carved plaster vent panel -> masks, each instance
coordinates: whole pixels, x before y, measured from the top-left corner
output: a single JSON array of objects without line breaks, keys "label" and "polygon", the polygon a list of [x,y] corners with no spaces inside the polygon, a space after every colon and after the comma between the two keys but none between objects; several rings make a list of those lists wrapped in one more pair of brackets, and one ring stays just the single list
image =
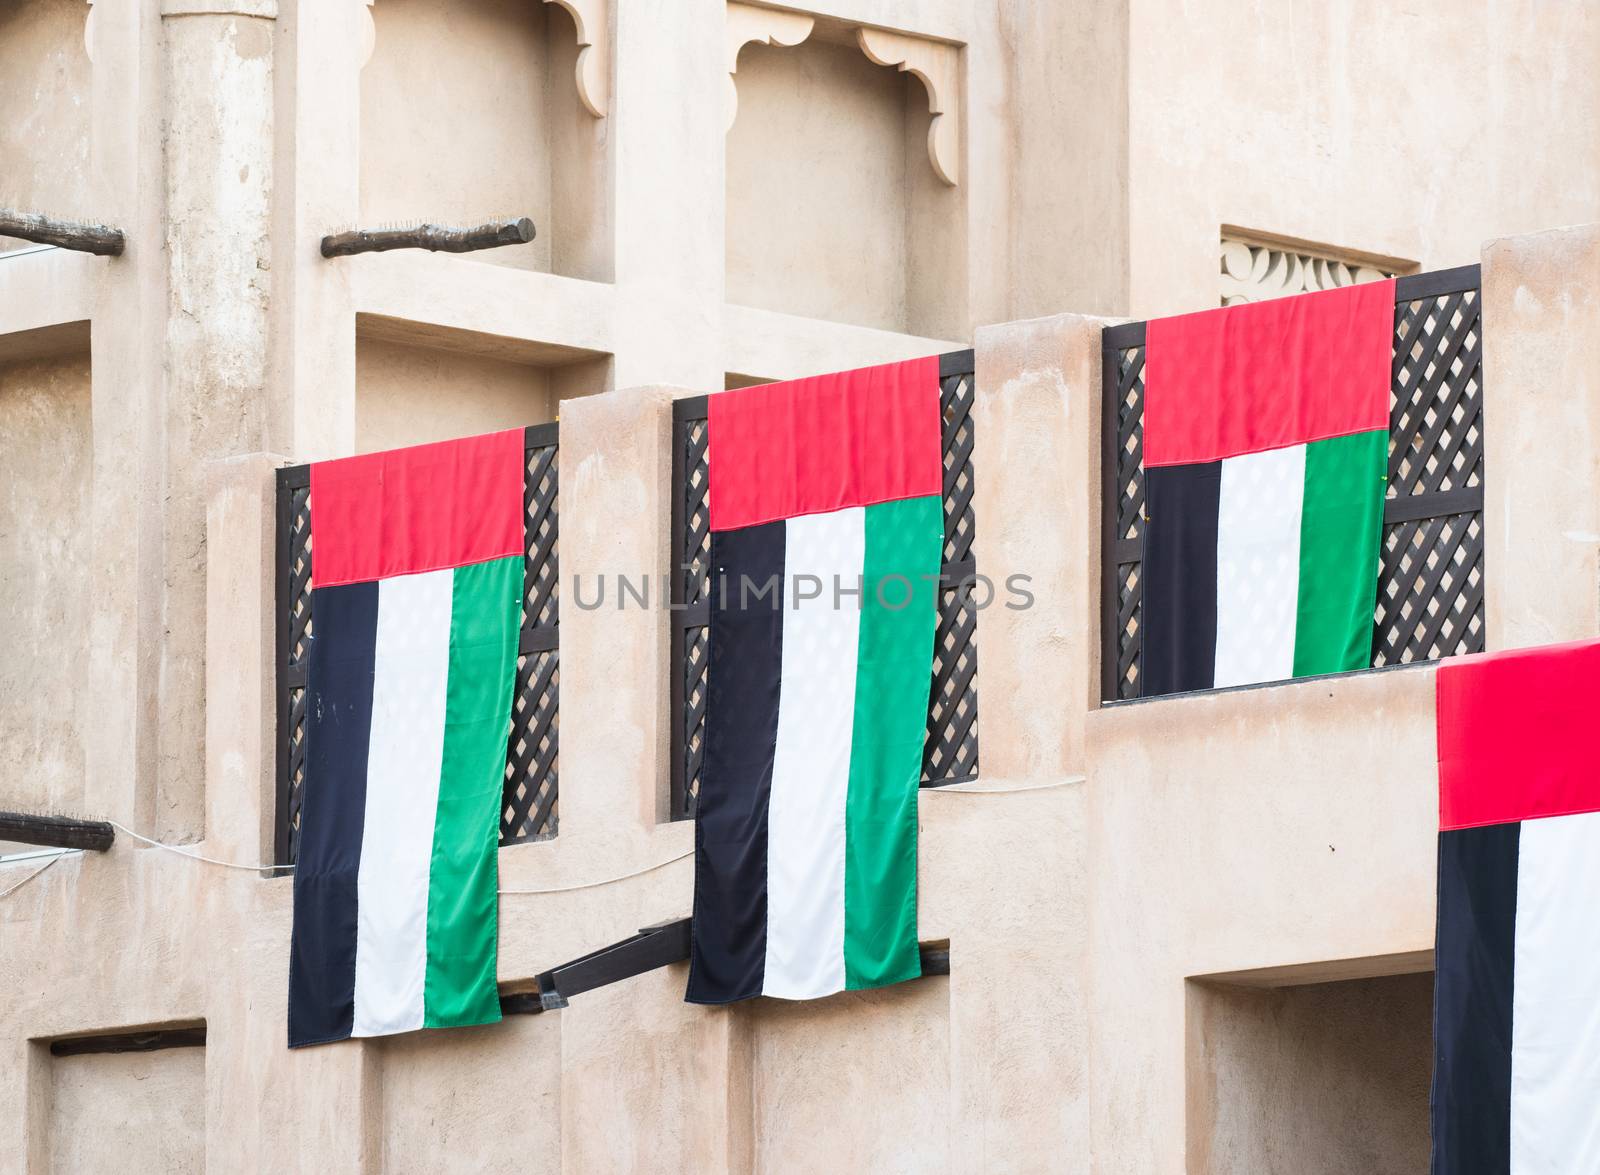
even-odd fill
[{"label": "carved plaster vent panel", "polygon": [[1416,269],[1417,265],[1404,259],[1330,248],[1292,240],[1232,233],[1225,228],[1220,241],[1220,299],[1223,306],[1331,289],[1393,277]]},{"label": "carved plaster vent panel", "polygon": [[[929,159],[937,175],[946,185],[955,186],[959,183],[962,130],[962,108],[960,88],[960,46],[951,43],[903,33],[862,26],[855,28],[855,41],[869,60],[881,66],[895,67],[920,79],[928,94],[931,118],[928,140]],[[808,39],[816,26],[814,16],[731,0],[726,3],[726,43],[729,80],[725,128],[731,129],[737,117],[738,97],[735,77],[739,52],[748,43],[793,47]]]}]

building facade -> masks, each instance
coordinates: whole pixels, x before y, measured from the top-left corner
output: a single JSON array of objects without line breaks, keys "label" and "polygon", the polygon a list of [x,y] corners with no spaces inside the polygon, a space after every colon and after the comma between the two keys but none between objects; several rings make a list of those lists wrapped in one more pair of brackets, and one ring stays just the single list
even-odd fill
[{"label": "building facade", "polygon": [[[0,765],[0,807],[96,816],[239,869],[187,859],[120,835],[112,851],[0,863],[0,1166],[9,1170],[1092,1171],[1417,1171],[1426,1157],[1434,868],[1433,672],[1426,666],[1115,705],[1102,670],[1103,328],[1119,322],[1369,278],[1482,263],[1477,290],[1482,643],[1500,649],[1600,634],[1600,229],[1551,227],[1600,221],[1600,12],[1581,0],[1247,5],[1189,0],[806,0],[783,7],[714,0],[0,0],[0,205],[115,224],[128,242],[116,259],[0,240]],[[973,557],[988,578],[1029,575],[1035,606],[976,616],[978,779],[921,793],[921,939],[949,955],[949,974],[810,1004],[684,1005],[684,967],[663,967],[498,1026],[299,1050],[284,1048],[291,878],[248,866],[281,863],[277,469],[306,461],[499,428],[559,421],[560,581],[673,572],[675,402],[728,387],[971,347]],[[563,608],[560,621],[559,824],[500,852],[501,898],[501,990],[527,991],[542,971],[690,910],[692,829],[673,798],[680,674],[669,611]],[[529,215],[532,244],[461,256],[411,252],[324,259],[325,233],[394,222],[466,223]],[[205,1046],[63,1056],[62,1039],[203,1027]]]}]

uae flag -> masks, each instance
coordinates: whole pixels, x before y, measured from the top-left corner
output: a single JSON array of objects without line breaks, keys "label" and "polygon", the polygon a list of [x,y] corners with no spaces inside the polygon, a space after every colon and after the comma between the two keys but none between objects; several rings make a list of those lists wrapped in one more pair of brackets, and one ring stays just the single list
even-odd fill
[{"label": "uae flag", "polygon": [[523,582],[523,432],[515,431],[313,464],[309,475],[313,557],[304,793],[296,870],[288,1020],[290,1046],[497,1020],[497,845]]},{"label": "uae flag", "polygon": [[1369,663],[1386,481],[1394,283],[1385,281],[1148,322],[1146,333],[1143,453],[1147,517],[1142,570],[1142,693],[1149,696],[1365,668]]},{"label": "uae flag", "polygon": [[721,1004],[758,995],[805,999],[899,982],[920,975],[917,929],[917,801],[930,681],[943,536],[938,359],[933,358],[718,394],[709,399],[708,456],[712,583],[705,745],[697,804],[695,897],[688,1001]]},{"label": "uae flag", "polygon": [[1600,734],[1600,641],[1446,661],[1437,672],[1439,812],[1432,1171],[1437,1175],[1473,1175],[1600,1171]]}]

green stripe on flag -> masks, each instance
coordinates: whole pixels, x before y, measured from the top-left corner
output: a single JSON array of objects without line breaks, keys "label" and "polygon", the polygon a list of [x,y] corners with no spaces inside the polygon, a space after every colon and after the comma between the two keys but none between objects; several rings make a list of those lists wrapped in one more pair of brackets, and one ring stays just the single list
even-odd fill
[{"label": "green stripe on flag", "polygon": [[1387,468],[1387,432],[1375,430],[1307,444],[1299,555],[1299,582],[1293,672],[1296,677],[1367,668],[1370,664]]},{"label": "green stripe on flag", "polygon": [[497,849],[511,704],[519,639],[519,612],[524,559],[513,556],[456,568],[454,572],[443,753],[429,879],[424,1024],[429,1027],[481,1024],[500,1020],[497,990]]},{"label": "green stripe on flag", "polygon": [[942,502],[936,495],[871,505],[865,509],[865,553],[846,817],[844,952],[847,990],[858,990],[898,982],[920,975],[917,929],[917,803],[937,619],[935,582],[940,570],[943,540]]}]

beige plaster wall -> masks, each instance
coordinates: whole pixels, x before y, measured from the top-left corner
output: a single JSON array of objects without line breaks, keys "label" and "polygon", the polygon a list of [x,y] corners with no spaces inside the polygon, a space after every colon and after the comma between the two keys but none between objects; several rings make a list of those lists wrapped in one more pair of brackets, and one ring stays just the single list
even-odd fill
[{"label": "beige plaster wall", "polygon": [[547,369],[459,352],[417,347],[376,339],[357,339],[356,451],[366,452],[540,423],[554,418]]},{"label": "beige plaster wall", "polygon": [[1280,686],[1155,700],[1102,709],[1088,715],[1091,942],[1092,1133],[1099,1170],[1166,1172],[1184,1170],[1186,1095],[1193,1113],[1194,1088],[1185,1086],[1185,980],[1189,977],[1299,965],[1328,967],[1305,978],[1359,977],[1416,968],[1415,955],[1433,947],[1436,792],[1432,667],[1418,666]]},{"label": "beige plaster wall", "polygon": [[1003,272],[994,312],[978,314],[978,321],[1013,320],[1070,311],[1089,314],[1125,314],[1129,303],[1129,10],[1137,0],[1099,0],[1090,4],[1005,0],[996,5],[1003,42],[1014,50],[1006,56],[1006,100],[1024,114],[1006,120],[1003,140],[1008,167],[1005,200],[1009,220],[1004,267],[990,251],[974,262],[985,270]]},{"label": "beige plaster wall", "polygon": [[[84,30],[89,10],[83,0],[0,0],[0,161],[0,205],[72,218],[92,218],[97,215],[85,185],[89,174],[91,113],[90,63],[85,49]],[[28,244],[0,236],[0,251]]]},{"label": "beige plaster wall", "polygon": [[500,1172],[506,1175],[559,1171],[561,1142],[561,1017],[553,1015],[513,1017],[503,1024],[448,1033],[415,1033],[382,1041],[377,1049],[382,1121],[382,1169],[387,1172],[426,1171],[441,1175]]},{"label": "beige plaster wall", "polygon": [[847,993],[811,1005],[763,1000],[752,1008],[754,1172],[775,1175],[796,1171],[838,1169],[841,1163],[858,1171],[913,1173],[949,1169],[950,980],[938,977],[875,992]]},{"label": "beige plaster wall", "polygon": [[739,55],[737,118],[727,136],[726,290],[728,302],[930,336],[964,334],[965,308],[961,194],[939,182],[927,159],[928,97],[919,81],[869,61],[854,43],[817,36],[795,47],[746,46]]},{"label": "beige plaster wall", "polygon": [[1600,57],[1600,10],[1585,0],[1428,0],[1400,6],[1381,0],[1240,5],[1223,0],[1131,0],[1129,179],[1132,251],[1130,314],[1145,317],[1204,308],[1218,302],[1218,229],[1224,223],[1417,260],[1424,270],[1471,263],[1484,238],[1600,219],[1600,188],[1593,173],[1600,154],[1600,76],[1588,65]]},{"label": "beige plaster wall", "polygon": [[49,1170],[56,1172],[158,1171],[172,1175],[192,1175],[206,1170],[204,1115],[194,1112],[204,1097],[206,1049],[184,1048],[156,1052],[88,1055],[50,1059]]},{"label": "beige plaster wall", "polygon": [[1426,1170],[1429,1160],[1429,1093],[1432,1065],[1432,974],[1420,974],[1264,989],[1225,984],[1190,983],[1187,990],[1190,1100],[1187,1171],[1194,1175],[1250,1172],[1254,1175],[1405,1175]]},{"label": "beige plaster wall", "polygon": [[84,725],[94,710],[86,694],[93,666],[86,639],[92,600],[90,535],[92,436],[89,359],[85,354],[0,365],[0,561],[0,692],[0,776],[7,801],[57,810],[76,808],[84,797]]}]

